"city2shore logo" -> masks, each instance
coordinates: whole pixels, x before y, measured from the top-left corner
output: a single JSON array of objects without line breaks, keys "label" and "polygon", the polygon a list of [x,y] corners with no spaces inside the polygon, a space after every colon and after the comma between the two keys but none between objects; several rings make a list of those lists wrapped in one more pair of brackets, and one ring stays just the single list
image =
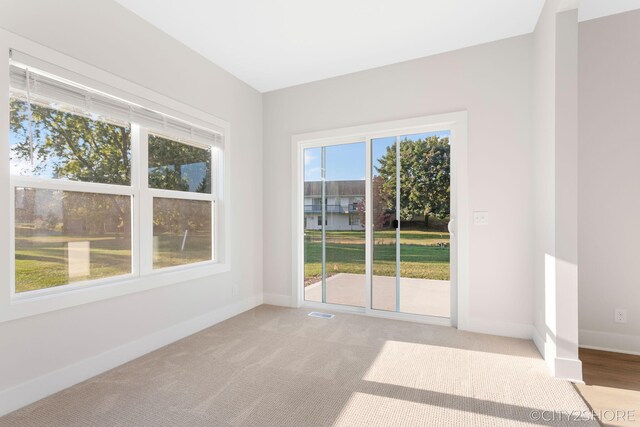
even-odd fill
[{"label": "city2shore logo", "polygon": [[598,420],[604,422],[636,422],[635,410],[610,410],[588,411],[562,411],[540,410],[534,410],[530,412],[530,420],[535,421],[548,422],[565,421],[574,422]]}]

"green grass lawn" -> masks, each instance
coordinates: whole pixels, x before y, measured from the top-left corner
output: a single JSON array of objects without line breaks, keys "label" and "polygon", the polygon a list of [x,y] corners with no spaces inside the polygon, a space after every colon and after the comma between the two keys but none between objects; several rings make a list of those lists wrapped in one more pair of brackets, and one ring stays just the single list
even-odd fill
[{"label": "green grass lawn", "polygon": [[190,234],[187,239],[187,243],[184,252],[180,252],[183,239],[183,235],[162,234],[158,236],[158,245],[154,253],[153,268],[160,268],[187,264],[211,260],[212,255],[211,240],[211,235],[206,235]]},{"label": "green grass lawn", "polygon": [[[401,277],[446,280],[450,280],[449,241],[449,234],[441,231],[419,230],[402,230],[401,235],[401,264],[400,268]],[[339,273],[365,274],[365,237],[363,231],[327,231],[326,236],[327,276]],[[374,237],[373,268],[374,275],[389,276],[395,276],[396,262],[395,230],[375,231]],[[306,230],[305,235],[305,286],[318,281],[321,277],[321,263],[322,257],[321,232],[314,230]]]},{"label": "green grass lawn", "polygon": [[[129,239],[113,235],[87,236],[70,236],[61,234],[39,235],[26,229],[16,229],[16,293],[59,286],[75,282],[116,276],[131,273],[131,243]],[[160,235],[159,250],[154,260],[154,268],[192,263],[211,259],[210,236],[189,235],[184,252],[180,252],[183,235]],[[67,260],[67,241],[90,241],[90,276],[69,278]]]},{"label": "green grass lawn", "polygon": [[[95,279],[131,273],[131,247],[130,240],[113,236],[97,236],[93,238],[78,236],[48,235],[30,235],[24,236],[23,231],[16,233],[16,292],[22,292],[64,285],[75,281]],[[90,275],[86,277],[69,278],[67,268],[67,242],[90,240]]]},{"label": "green grass lawn", "polygon": [[[83,281],[131,273],[131,245],[130,240],[112,235],[91,236],[41,235],[23,229],[16,232],[16,292],[21,292],[64,285],[74,281]],[[449,236],[447,232],[422,230],[403,230],[401,234],[401,277],[449,280]],[[348,273],[365,274],[365,256],[364,231],[327,231],[327,274]],[[179,265],[209,260],[211,256],[209,236],[189,235],[185,252],[179,253],[183,235],[160,235],[157,255],[154,259],[154,268]],[[384,230],[375,232],[374,261],[374,275],[395,276],[395,230]],[[67,242],[90,240],[90,276],[73,279],[68,277],[67,254]],[[308,230],[305,234],[305,285],[321,280],[321,232]]]}]

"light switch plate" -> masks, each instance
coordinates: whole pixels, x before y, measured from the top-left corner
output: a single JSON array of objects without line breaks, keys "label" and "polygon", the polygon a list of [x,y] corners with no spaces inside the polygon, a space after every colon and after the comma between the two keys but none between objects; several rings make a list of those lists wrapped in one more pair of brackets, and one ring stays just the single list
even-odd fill
[{"label": "light switch plate", "polygon": [[488,225],[489,219],[489,213],[486,211],[474,211],[473,216],[474,221],[474,225]]}]

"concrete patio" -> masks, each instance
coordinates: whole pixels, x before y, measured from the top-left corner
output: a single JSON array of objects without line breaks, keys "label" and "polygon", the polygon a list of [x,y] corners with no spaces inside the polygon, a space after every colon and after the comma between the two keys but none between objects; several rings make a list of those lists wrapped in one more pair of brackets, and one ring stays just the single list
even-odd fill
[{"label": "concrete patio", "polygon": [[[450,317],[450,281],[440,280],[401,278],[400,285],[400,312],[443,317]],[[366,284],[365,275],[346,273],[340,273],[326,279],[326,303],[365,307]],[[396,284],[395,277],[379,276],[373,276],[373,283],[372,304],[374,309],[390,311],[395,311],[396,297]],[[305,300],[322,302],[322,282],[317,282],[305,287]]]}]

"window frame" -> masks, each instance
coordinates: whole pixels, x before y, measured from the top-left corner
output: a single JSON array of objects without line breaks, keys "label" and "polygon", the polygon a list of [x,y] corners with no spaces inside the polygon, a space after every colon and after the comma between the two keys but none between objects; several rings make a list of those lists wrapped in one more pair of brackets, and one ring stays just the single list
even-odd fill
[{"label": "window frame", "polygon": [[[461,329],[469,329],[469,312],[468,307],[469,285],[469,217],[465,214],[469,212],[468,163],[467,110],[356,126],[294,135],[291,138],[291,189],[294,200],[291,207],[292,217],[291,225],[292,265],[291,274],[293,278],[291,285],[293,307],[307,307],[359,313],[370,316],[381,317],[457,327]],[[450,258],[453,265],[455,261],[455,278],[452,277],[452,298],[451,317],[446,319],[432,316],[417,315],[408,313],[383,313],[371,308],[371,295],[370,291],[372,272],[372,251],[368,249],[366,265],[367,287],[365,307],[347,307],[335,304],[319,303],[304,300],[304,276],[305,268],[304,233],[300,232],[302,223],[304,192],[304,150],[325,146],[340,145],[365,141],[367,145],[367,181],[371,176],[371,140],[376,138],[434,131],[448,128],[451,133],[452,162],[451,169],[452,206],[451,210],[455,222],[453,228],[457,241],[456,254]],[[367,246],[372,247],[372,228],[366,226],[371,223],[372,209],[366,209],[367,220],[365,221]],[[367,182],[365,199],[372,203],[371,192],[372,186]]]},{"label": "window frame", "polygon": [[[189,143],[189,145],[204,149],[211,148],[211,193],[203,193],[153,188],[149,186],[148,175],[148,135],[155,132],[149,129],[141,128],[138,133],[140,150],[142,155],[140,160],[141,172],[139,177],[141,193],[140,200],[140,218],[145,218],[147,225],[141,228],[143,234],[141,254],[147,253],[149,256],[141,258],[140,270],[142,275],[171,271],[179,271],[189,268],[211,265],[217,263],[216,238],[216,222],[217,218],[216,211],[217,188],[216,184],[219,167],[219,150],[212,146],[206,148],[203,144]],[[153,202],[154,198],[162,198],[186,200],[208,201],[212,203],[211,215],[212,233],[211,239],[212,251],[212,260],[181,265],[153,268]],[[181,142],[169,137],[164,137],[176,142]]]},{"label": "window frame", "polygon": [[[10,176],[9,227],[10,263],[10,298],[14,301],[26,300],[46,295],[61,293],[73,289],[91,286],[97,286],[119,280],[133,279],[139,275],[136,260],[136,251],[138,247],[138,235],[135,231],[134,219],[136,216],[134,212],[139,192],[132,186],[125,186],[106,184],[99,184],[42,178],[19,176]],[[131,273],[95,279],[83,280],[45,288],[23,292],[16,292],[16,288],[15,211],[15,193],[17,188],[27,188],[88,193],[93,194],[120,195],[131,197]],[[77,186],[73,184],[82,184]]]},{"label": "window frame", "polygon": [[[228,272],[231,268],[230,255],[230,209],[229,199],[230,181],[229,147],[230,143],[230,124],[210,114],[28,40],[0,28],[0,48],[4,49],[7,67],[0,67],[0,80],[4,81],[1,91],[7,101],[0,106],[0,161],[8,167],[0,169],[0,206],[8,207],[0,210],[0,224],[5,224],[9,243],[0,245],[0,285],[0,322],[6,321],[188,281]],[[212,144],[212,194],[153,189],[148,188],[148,156],[146,138],[141,138],[144,128],[131,122],[131,186],[61,180],[29,176],[11,176],[9,165],[9,49],[14,49],[34,60],[30,66],[121,99],[220,133],[224,139],[224,146],[219,148]],[[38,290],[15,293],[15,187],[24,187],[132,196],[132,272],[129,274],[77,282]],[[153,213],[153,196],[197,200],[205,199],[212,202],[212,260],[156,269],[152,269]],[[151,245],[151,252],[147,247],[148,260],[143,260],[144,245]]]}]

